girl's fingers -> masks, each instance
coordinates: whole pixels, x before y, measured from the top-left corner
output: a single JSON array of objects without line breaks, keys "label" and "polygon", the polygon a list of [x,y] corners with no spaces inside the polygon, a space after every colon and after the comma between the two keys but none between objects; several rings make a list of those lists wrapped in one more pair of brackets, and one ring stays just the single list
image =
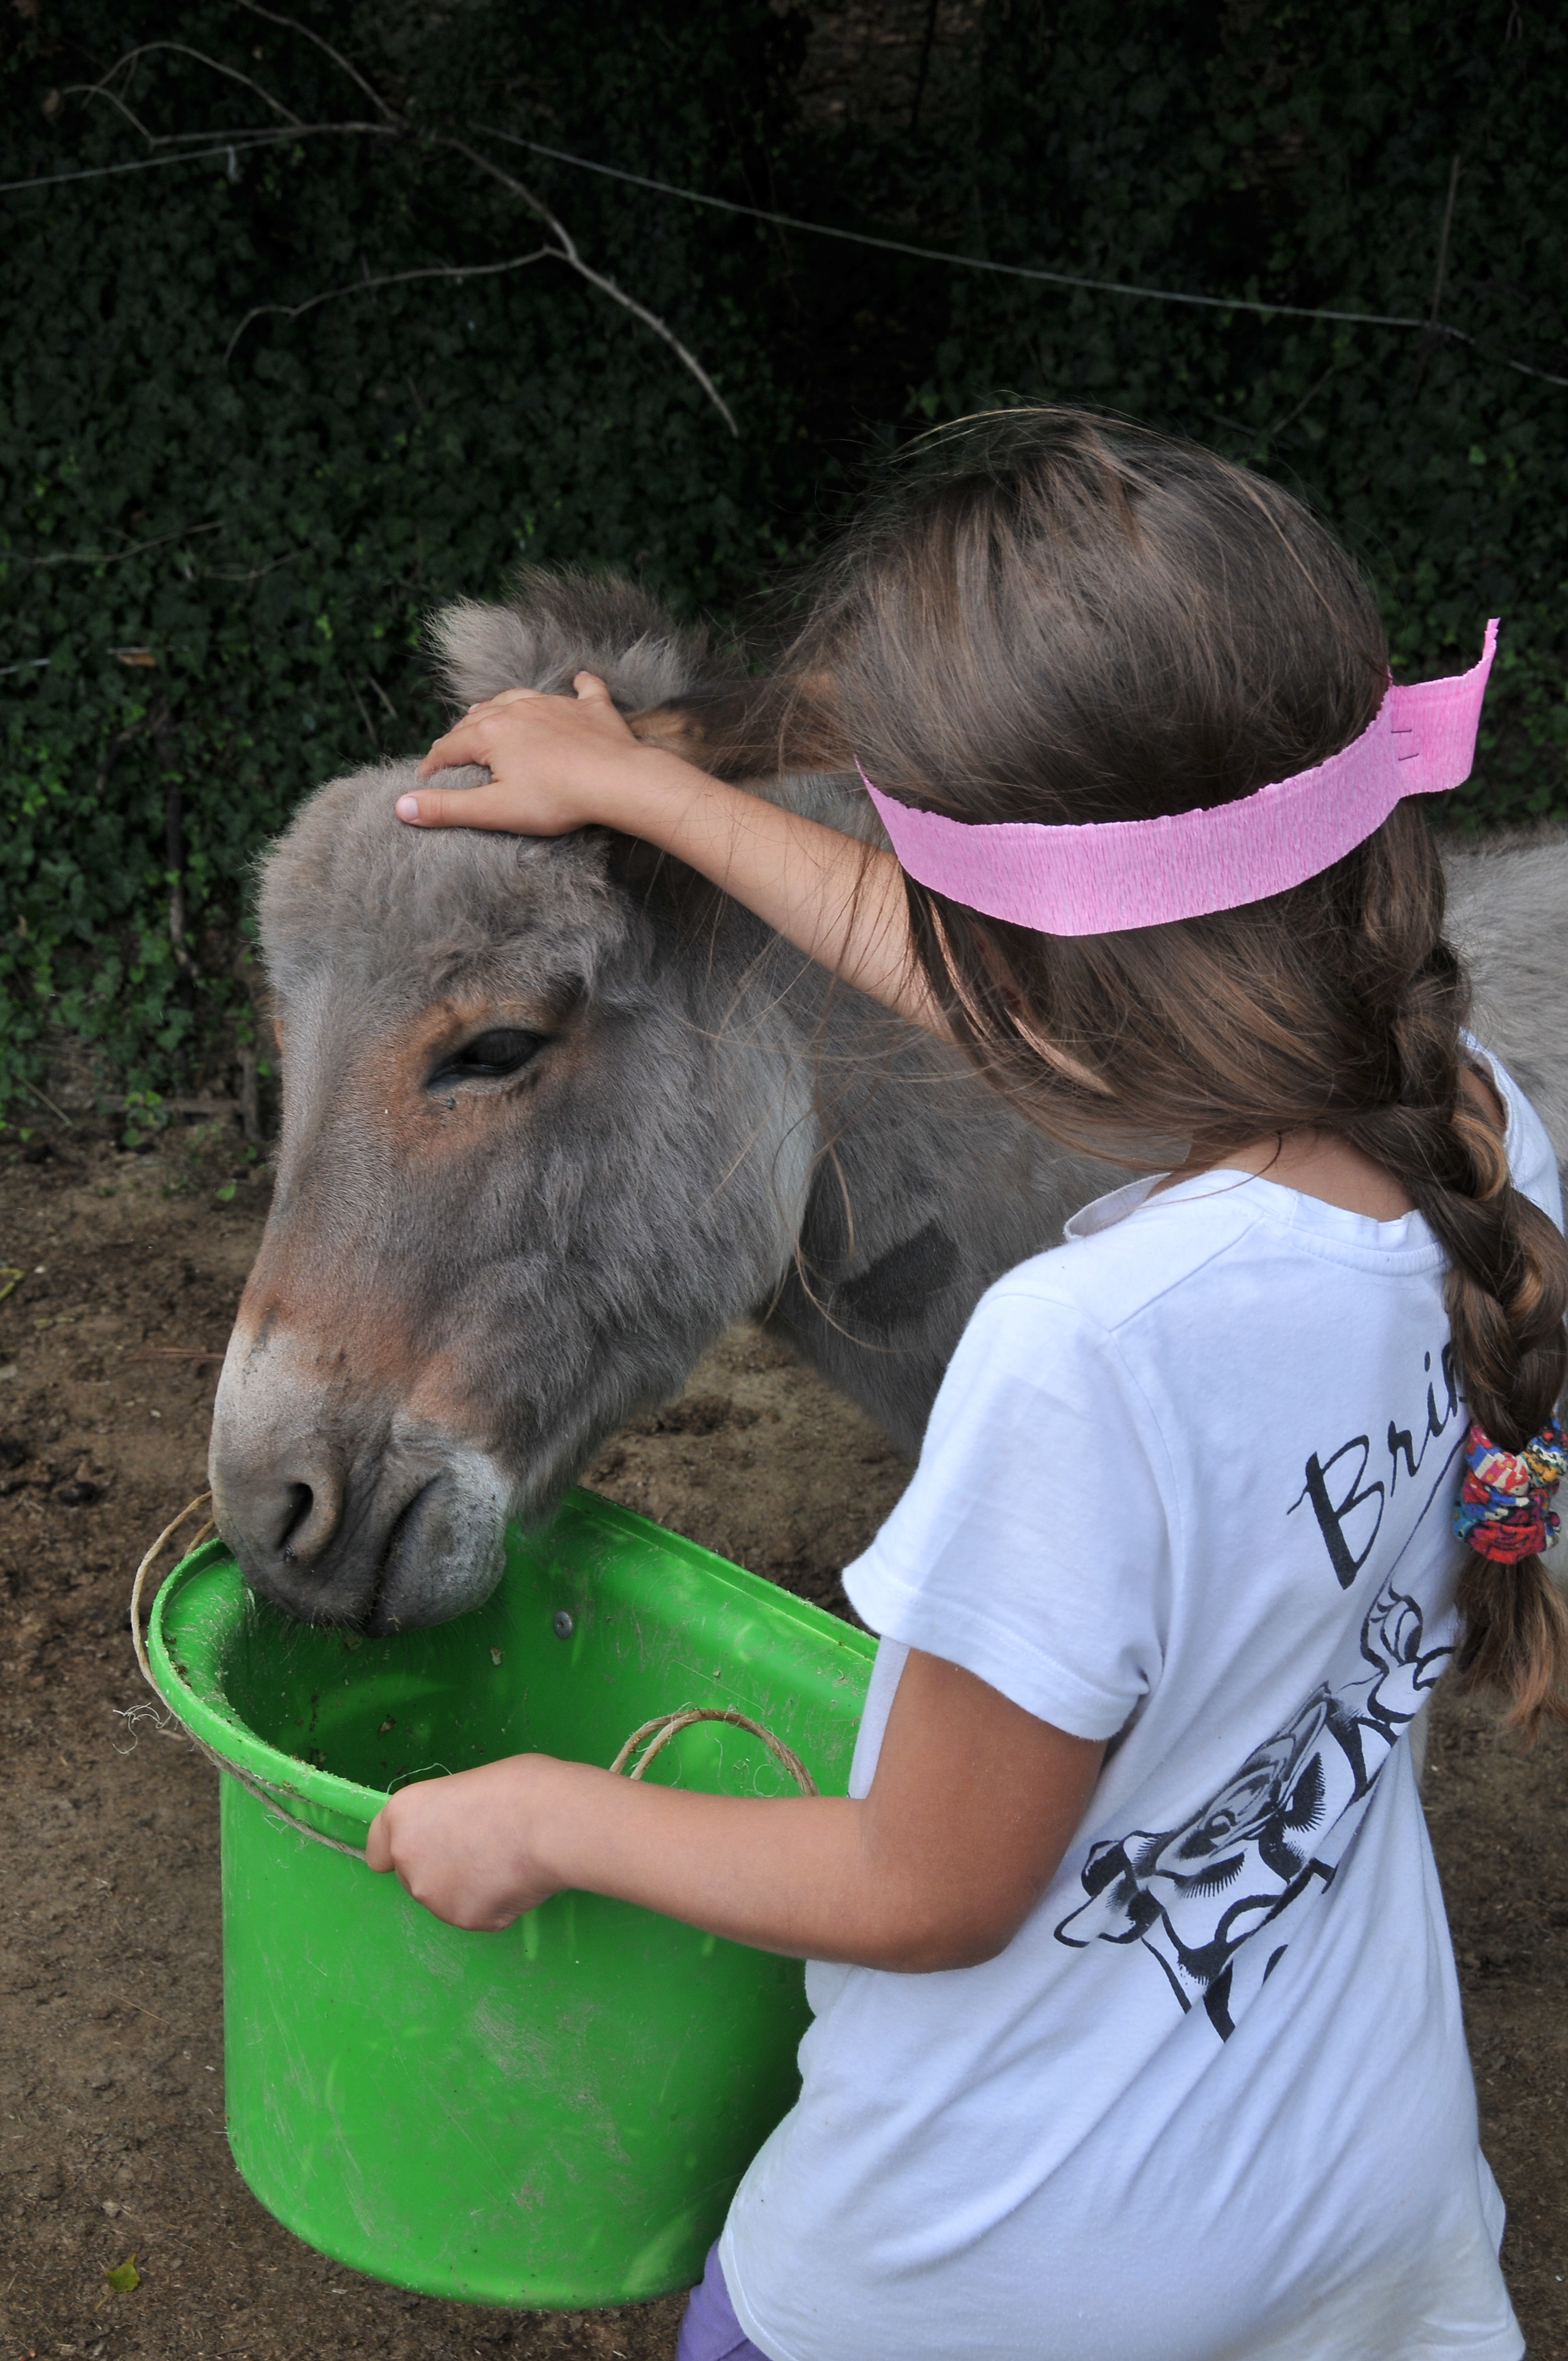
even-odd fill
[{"label": "girl's fingers", "polygon": [[[491,771],[490,783],[471,789],[425,785],[397,799],[398,818],[411,826],[490,829],[531,835],[554,835],[584,825],[595,813],[593,796],[572,785],[587,756],[590,769],[602,756],[608,741],[634,751],[636,744],[601,677],[586,670],[576,674],[569,700],[528,688],[510,689],[470,708],[460,721],[435,741],[417,767],[421,783],[444,771],[470,765]],[[529,707],[531,718],[507,708]]]},{"label": "girl's fingers", "polygon": [[439,770],[476,763],[484,764],[487,759],[481,741],[482,725],[466,717],[465,720],[433,742],[417,768],[422,778]]},{"label": "girl's fingers", "polygon": [[[489,725],[501,711],[524,704],[560,705],[560,699],[530,688],[514,688],[469,707],[461,719],[434,741],[418,766],[422,778],[440,770],[472,763],[488,764],[490,743]],[[615,709],[605,684],[598,675],[586,672],[578,674],[574,684],[576,703],[603,708],[613,714]]]},{"label": "girl's fingers", "polygon": [[458,827],[530,834],[546,834],[561,832],[539,826],[535,816],[521,817],[516,795],[493,785],[470,788],[422,788],[397,798],[395,815],[405,823],[425,827]]},{"label": "girl's fingers", "polygon": [[513,689],[468,707],[461,719],[434,741],[418,767],[422,777],[438,770],[470,763],[487,763],[490,724],[500,710],[523,703],[543,701],[541,693],[529,689]]}]

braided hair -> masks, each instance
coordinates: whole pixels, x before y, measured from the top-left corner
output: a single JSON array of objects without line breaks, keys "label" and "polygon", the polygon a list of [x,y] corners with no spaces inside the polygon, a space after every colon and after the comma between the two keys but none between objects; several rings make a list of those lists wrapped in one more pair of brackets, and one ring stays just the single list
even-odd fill
[{"label": "braided hair", "polygon": [[[1203,450],[1077,412],[1016,411],[955,428],[905,468],[823,570],[789,662],[885,792],[970,821],[1079,822],[1138,818],[1223,804],[1322,762],[1361,734],[1387,686],[1387,646],[1375,603],[1348,556],[1290,495]],[[1552,1222],[1511,1186],[1501,1135],[1467,1069],[1468,980],[1443,933],[1443,872],[1421,810],[1407,801],[1368,840],[1324,873],[1267,900],[1172,924],[1100,937],[1048,938],[979,915],[909,880],[915,951],[956,1036],[994,1085],[1064,1143],[1137,1163],[1207,1163],[1268,1132],[1315,1129],[1341,1136],[1399,1180],[1443,1247],[1453,1356],[1472,1415],[1505,1450],[1519,1448],[1549,1420],[1565,1379],[1568,1247]],[[1460,1684],[1502,1692],[1513,1723],[1532,1734],[1547,1716],[1568,1718],[1568,1610],[1538,1556],[1504,1565],[1476,1556],[1461,1580]]]},{"label": "braided hair", "polygon": [[[1448,1266],[1445,1290],[1454,1356],[1473,1420],[1505,1450],[1519,1451],[1552,1419],[1568,1374],[1568,1256],[1555,1224],[1511,1184],[1501,1135],[1464,1086],[1466,1060],[1460,1037],[1469,993],[1461,965],[1442,935],[1442,872],[1436,861],[1418,859],[1428,834],[1417,813],[1406,804],[1368,847],[1359,968],[1365,1005],[1387,1027],[1392,1059],[1390,1095],[1343,1125],[1344,1137],[1398,1178],[1445,1250]],[[1504,1564],[1472,1553],[1458,1593],[1464,1628],[1456,1667],[1461,1688],[1498,1690],[1511,1701],[1510,1719],[1534,1732],[1544,1718],[1568,1719],[1562,1693],[1568,1659],[1568,1609],[1538,1554]],[[1420,907],[1410,885],[1423,869],[1431,884]]]}]

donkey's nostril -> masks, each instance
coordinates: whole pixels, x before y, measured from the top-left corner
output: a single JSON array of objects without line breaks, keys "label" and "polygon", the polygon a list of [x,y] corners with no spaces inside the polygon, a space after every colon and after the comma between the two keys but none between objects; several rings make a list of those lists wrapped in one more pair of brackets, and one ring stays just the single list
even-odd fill
[{"label": "donkey's nostril", "polygon": [[314,1570],[338,1533],[344,1503],[344,1478],[329,1456],[318,1449],[288,1454],[293,1467],[249,1466],[213,1455],[214,1489],[222,1532],[253,1576],[262,1568]]},{"label": "donkey's nostril", "polygon": [[287,1507],[278,1543],[283,1561],[291,1565],[296,1562],[297,1553],[292,1542],[308,1521],[314,1506],[314,1493],[309,1484],[299,1482],[287,1486]]}]

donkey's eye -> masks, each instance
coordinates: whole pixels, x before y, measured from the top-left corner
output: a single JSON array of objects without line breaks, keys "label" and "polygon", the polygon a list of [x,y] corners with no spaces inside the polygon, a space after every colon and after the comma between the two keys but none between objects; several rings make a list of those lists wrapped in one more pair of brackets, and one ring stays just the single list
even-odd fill
[{"label": "donkey's eye", "polygon": [[530,1062],[543,1046],[547,1037],[521,1029],[499,1028],[478,1035],[448,1055],[429,1078],[428,1088],[467,1079],[496,1079],[510,1076]]}]

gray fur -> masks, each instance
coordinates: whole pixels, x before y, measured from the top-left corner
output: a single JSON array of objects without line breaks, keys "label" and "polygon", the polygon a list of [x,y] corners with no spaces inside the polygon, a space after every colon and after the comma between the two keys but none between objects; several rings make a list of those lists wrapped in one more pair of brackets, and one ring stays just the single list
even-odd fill
[{"label": "gray fur", "polygon": [[[284,1036],[285,1107],[274,1207],[219,1389],[211,1465],[220,1524],[255,1585],[296,1614],[378,1629],[440,1620],[477,1602],[495,1581],[504,1514],[539,1521],[612,1432],[677,1391],[701,1355],[738,1317],[756,1315],[914,1453],[949,1355],[980,1294],[1003,1270],[1059,1239],[1065,1216],[1119,1175],[1061,1155],[998,1102],[953,1053],[828,979],[730,901],[689,894],[598,830],[554,840],[402,828],[391,809],[413,770],[393,763],[325,786],[304,808],[264,867],[260,933]],[[699,639],[674,631],[628,587],[577,577],[533,579],[526,609],[459,607],[438,631],[454,695],[464,702],[508,685],[561,688],[586,664],[636,709],[721,682]],[[1453,854],[1457,920],[1475,959],[1487,1036],[1538,1098],[1561,1155],[1568,1139],[1568,1064],[1557,1051],[1567,846]],[[433,1044],[509,1025],[548,1035],[549,1046],[513,1081],[432,1087]],[[811,775],[771,783],[777,798],[870,836],[866,802],[848,779]]]},{"label": "gray fur", "polygon": [[444,681],[455,703],[464,707],[521,686],[564,693],[579,669],[592,670],[604,678],[617,704],[629,712],[645,709],[734,676],[711,656],[705,633],[678,628],[654,602],[624,578],[571,571],[522,577],[515,600],[504,606],[463,600],[433,617],[431,630]]},{"label": "gray fur", "polygon": [[1475,995],[1473,1024],[1476,1036],[1496,1053],[1533,1103],[1551,1137],[1561,1166],[1568,1161],[1568,1044],[1563,1040],[1568,1005],[1568,830],[1555,827],[1534,831],[1507,831],[1483,840],[1453,839],[1445,849],[1451,934],[1470,972]]}]

